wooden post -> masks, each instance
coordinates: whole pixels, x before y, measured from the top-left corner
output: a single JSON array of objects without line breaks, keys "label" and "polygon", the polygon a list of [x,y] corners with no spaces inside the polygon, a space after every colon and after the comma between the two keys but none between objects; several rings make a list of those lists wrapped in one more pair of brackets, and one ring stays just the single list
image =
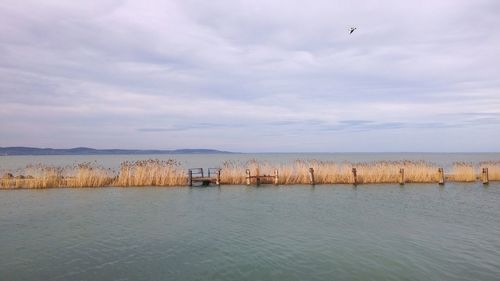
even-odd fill
[{"label": "wooden post", "polygon": [[400,168],[399,175],[399,183],[400,185],[404,185],[405,184],[404,169],[405,168]]},{"label": "wooden post", "polygon": [[439,185],[444,185],[445,181],[445,177],[443,168],[439,168],[438,170],[439,178]]},{"label": "wooden post", "polygon": [[259,168],[256,168],[256,185],[259,186],[260,184],[260,177]]},{"label": "wooden post", "polygon": [[246,169],[246,185],[250,185],[251,182],[250,177],[250,170],[248,169]]},{"label": "wooden post", "polygon": [[484,168],[482,168],[482,180],[483,184],[489,184],[488,168],[486,167]]},{"label": "wooden post", "polygon": [[221,175],[221,169],[218,169],[217,171],[216,180],[216,184],[219,185],[220,185]]},{"label": "wooden post", "polygon": [[274,174],[274,184],[277,185],[279,184],[279,180],[278,169],[275,169]]},{"label": "wooden post", "polygon": [[357,185],[358,182],[357,177],[357,172],[356,168],[352,168],[353,180],[353,184],[356,185]]},{"label": "wooden post", "polygon": [[192,170],[190,168],[188,171],[188,184],[189,186],[193,186],[192,174]]},{"label": "wooden post", "polygon": [[315,185],[314,170],[313,168],[309,168],[309,175],[310,183],[311,185]]}]

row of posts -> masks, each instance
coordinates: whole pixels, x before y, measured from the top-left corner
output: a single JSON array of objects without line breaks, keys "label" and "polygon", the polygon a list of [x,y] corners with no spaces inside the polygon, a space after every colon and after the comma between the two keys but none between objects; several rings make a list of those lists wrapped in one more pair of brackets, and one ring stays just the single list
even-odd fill
[{"label": "row of posts", "polygon": [[[481,179],[483,184],[489,184],[488,168],[482,168]],[[438,168],[438,183],[443,186],[445,182],[445,176],[443,168]],[[398,180],[400,185],[405,185],[405,175],[404,168],[400,168]],[[309,181],[311,185],[315,185],[314,169],[309,167]],[[357,169],[352,167],[353,184],[357,185],[358,183]],[[251,180],[250,174],[250,170],[246,170],[247,175],[246,180],[246,184],[249,185]],[[274,178],[274,184],[277,185],[279,181],[278,176],[278,171],[276,168]],[[260,177],[256,176],[257,185],[260,184]]]},{"label": "row of posts", "polygon": [[[487,184],[489,183],[488,172],[488,168],[483,168],[481,172],[481,180],[483,184]],[[445,180],[444,173],[444,169],[439,167],[438,172],[438,182],[440,185],[444,185],[444,178]],[[400,185],[404,185],[405,183],[405,169],[401,168],[400,170],[399,168],[399,175],[398,180]],[[352,168],[352,173],[354,180],[354,184],[357,184],[358,182],[356,170],[356,168]]]},{"label": "row of posts", "polygon": [[[278,186],[279,182],[279,178],[278,169],[274,169],[274,176],[259,176],[257,170],[257,175],[252,178],[256,178],[256,184],[260,185],[262,177],[273,178],[273,183]],[[489,184],[488,168],[482,168],[481,176],[481,180],[483,184]],[[438,183],[443,186],[445,182],[445,176],[443,168],[438,168]],[[405,175],[404,168],[400,168],[398,180],[400,185],[405,185]],[[309,167],[309,181],[311,185],[315,185],[314,169]],[[358,179],[357,172],[356,168],[352,168],[353,184],[356,185],[358,184]],[[246,171],[246,184],[249,185],[251,184],[251,179],[252,177],[248,168]],[[188,180],[189,186],[193,186],[192,176],[192,172],[190,169],[188,172]],[[218,170],[216,174],[216,184],[220,186],[220,170]]]},{"label": "row of posts", "polygon": [[[489,183],[488,172],[488,168],[483,168],[481,172],[481,180],[483,184],[487,184]],[[444,185],[444,181],[445,177],[444,176],[444,169],[439,167],[438,172],[438,182],[440,185]],[[405,169],[401,168],[400,170],[399,168],[399,175],[398,180],[400,185],[404,185],[405,183]],[[352,168],[352,175],[354,179],[354,184],[358,184],[358,179],[357,175],[356,168]],[[309,173],[313,174],[312,168],[309,169]]]},{"label": "row of posts", "polygon": [[[481,175],[481,180],[483,184],[489,184],[488,168],[482,168]],[[438,171],[438,182],[440,185],[444,185],[445,181],[445,177],[444,170],[443,168],[439,168]],[[401,168],[400,171],[400,177],[399,182],[400,184],[404,184],[405,183],[404,176],[404,169]]]}]

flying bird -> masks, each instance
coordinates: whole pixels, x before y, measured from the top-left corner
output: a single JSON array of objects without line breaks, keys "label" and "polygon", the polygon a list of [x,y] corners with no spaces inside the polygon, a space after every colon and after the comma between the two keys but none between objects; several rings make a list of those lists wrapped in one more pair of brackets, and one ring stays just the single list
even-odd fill
[{"label": "flying bird", "polygon": [[351,27],[350,30],[349,34],[351,34],[358,28],[356,27]]}]

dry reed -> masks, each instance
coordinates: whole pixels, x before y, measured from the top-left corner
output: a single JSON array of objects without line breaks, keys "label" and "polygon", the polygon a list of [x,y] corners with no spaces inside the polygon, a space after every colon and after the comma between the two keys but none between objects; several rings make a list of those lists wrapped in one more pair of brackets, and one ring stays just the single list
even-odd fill
[{"label": "dry reed", "polygon": [[481,162],[480,165],[481,170],[484,168],[488,168],[488,173],[490,182],[491,181],[499,181],[500,179],[500,161],[490,161],[486,162]]},{"label": "dry reed", "polygon": [[[288,163],[274,164],[253,160],[246,162],[227,161],[221,166],[221,184],[246,184],[246,170],[249,169],[252,176],[259,175],[266,175],[273,176],[276,169],[279,172],[278,182],[283,185],[294,184],[309,184],[309,168],[314,168],[315,184],[346,184],[354,182],[352,167],[357,169],[357,183],[399,183],[400,169],[404,169],[405,182],[420,183],[430,183],[438,181],[438,165],[422,161],[382,161],[359,163],[307,160],[298,160]],[[122,162],[118,173],[100,166],[95,163],[84,163],[68,167],[58,167],[42,165],[31,165],[17,172],[17,176],[11,173],[6,173],[0,180],[0,188],[39,188],[62,187],[147,186],[182,186],[187,185],[187,175],[185,169],[175,160],[160,161],[152,159],[134,162]],[[479,179],[481,168],[488,168],[490,181],[500,180],[500,161],[494,162],[489,161],[475,165],[471,163],[460,162],[454,163],[446,174],[448,181],[461,181],[470,182]],[[272,183],[274,178],[269,176],[266,183]]]},{"label": "dry reed", "polygon": [[113,180],[113,172],[109,169],[104,168],[95,164],[89,163],[83,163],[70,167],[60,167],[41,165],[30,165],[25,168],[22,175],[19,175],[15,177],[11,174],[4,175],[0,181],[0,186],[3,188],[39,188],[62,187],[100,187],[109,185]]},{"label": "dry reed", "polygon": [[461,162],[457,162],[453,164],[451,172],[447,179],[451,181],[464,182],[471,182],[476,181],[478,177],[477,173],[476,168],[472,163]]},{"label": "dry reed", "polygon": [[173,186],[186,185],[187,181],[187,177],[185,172],[177,161],[173,160],[162,161],[149,159],[151,160],[147,160],[132,162],[125,162],[121,164],[119,174],[116,180],[113,184],[115,186]]},{"label": "dry reed", "polygon": [[254,160],[245,163],[233,162],[227,162],[223,164],[221,175],[221,183],[230,184],[241,184],[245,183],[245,170],[249,168],[251,175],[274,175],[274,170],[278,170],[280,184],[309,184],[309,168],[314,168],[315,184],[331,184],[354,183],[352,168],[357,168],[357,183],[397,183],[399,178],[399,172],[400,168],[405,168],[405,174],[406,182],[437,182],[438,178],[438,166],[421,161],[383,161],[364,163],[351,163],[347,162],[339,163],[327,161],[319,161],[313,160],[309,161],[299,160],[286,164],[272,164],[265,162],[258,162]]}]

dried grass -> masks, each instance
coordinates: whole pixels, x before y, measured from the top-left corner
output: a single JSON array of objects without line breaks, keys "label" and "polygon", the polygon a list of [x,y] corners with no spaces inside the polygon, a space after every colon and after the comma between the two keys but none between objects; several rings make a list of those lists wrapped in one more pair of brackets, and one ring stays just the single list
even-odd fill
[{"label": "dried grass", "polygon": [[356,168],[357,172],[357,183],[397,183],[399,180],[399,174],[400,168],[405,168],[405,174],[406,182],[438,182],[437,166],[429,163],[418,161],[383,161],[364,163],[348,163],[350,162],[339,163],[327,161],[319,161],[313,160],[309,161],[299,160],[286,164],[270,164],[266,162],[258,162],[254,160],[245,163],[233,162],[227,162],[223,165],[221,175],[221,182],[227,184],[245,184],[245,170],[249,169],[252,175],[260,174],[258,175],[274,175],[274,171],[277,169],[279,173],[279,184],[306,184],[310,183],[309,174],[309,168],[314,168],[315,184],[337,184],[354,183],[354,177],[351,169]]},{"label": "dried grass", "polygon": [[[275,170],[278,170],[279,184],[287,185],[294,184],[309,184],[309,169],[314,168],[315,184],[345,184],[354,182],[352,169],[357,168],[357,183],[399,183],[400,169],[404,169],[405,182],[418,183],[426,183],[439,182],[438,165],[422,161],[382,161],[358,163],[309,160],[298,160],[288,163],[274,164],[252,160],[245,162],[229,161],[224,163],[221,168],[221,184],[246,184],[246,169],[250,170],[251,175],[265,175],[274,176]],[[84,163],[69,167],[58,167],[43,165],[31,165],[22,170],[17,172],[17,176],[10,174],[5,174],[0,180],[0,188],[40,188],[63,187],[146,186],[182,186],[187,185],[187,173],[177,160],[168,160],[164,161],[151,159],[134,162],[123,162],[118,172],[100,166],[95,163]],[[455,181],[472,182],[480,178],[480,171],[484,168],[488,168],[490,181],[500,180],[500,161],[494,162],[483,162],[477,165],[471,163],[459,162],[453,164],[450,170],[446,173],[448,181]],[[266,183],[272,183],[274,178],[269,176]]]},{"label": "dried grass", "polygon": [[447,179],[451,181],[464,182],[472,182],[477,180],[478,178],[477,170],[475,166],[471,163],[462,162],[458,162],[453,164],[451,172]]},{"label": "dried grass", "polygon": [[149,159],[151,160],[147,160],[132,162],[126,162],[122,163],[120,169],[118,177],[113,183],[114,186],[175,186],[186,185],[187,181],[187,177],[185,172],[177,161],[171,159],[166,161],[156,160]]},{"label": "dried grass", "polygon": [[481,172],[483,168],[488,168],[488,172],[489,180],[492,181],[499,181],[500,179],[500,161],[490,161],[486,162],[481,162],[480,165]]}]

